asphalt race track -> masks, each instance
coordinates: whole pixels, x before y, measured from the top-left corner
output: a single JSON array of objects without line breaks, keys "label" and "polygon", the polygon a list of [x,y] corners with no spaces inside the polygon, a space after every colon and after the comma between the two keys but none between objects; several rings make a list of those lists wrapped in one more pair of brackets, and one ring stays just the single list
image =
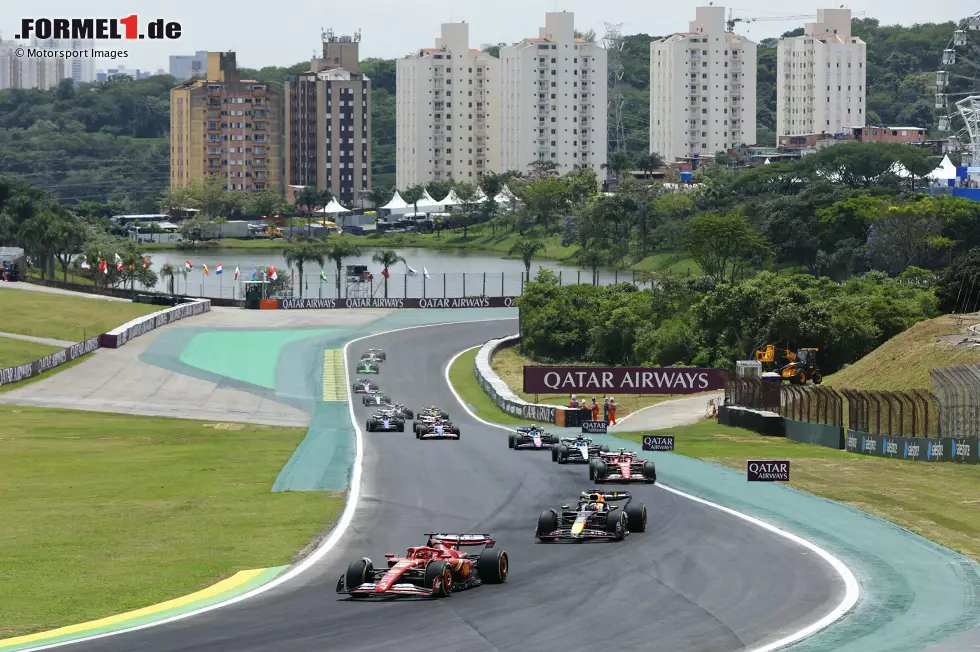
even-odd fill
[{"label": "asphalt race track", "polygon": [[[572,501],[589,483],[585,465],[553,465],[548,453],[510,451],[505,432],[476,422],[462,410],[444,382],[444,365],[458,351],[516,331],[516,320],[421,328],[372,337],[349,347],[350,370],[363,349],[382,346],[389,354],[378,380],[385,392],[416,410],[433,403],[447,410],[462,430],[461,441],[417,441],[410,427],[403,433],[365,433],[362,495],[350,527],[338,546],[309,572],[250,600],[169,624],[74,645],[76,649],[118,652],[206,651],[211,652],[369,650],[480,652],[495,650],[559,651],[619,648],[669,650],[673,652],[738,650],[781,638],[821,618],[842,599],[843,583],[826,563],[803,548],[734,517],[651,486],[635,484],[632,489],[649,510],[648,530],[619,543],[539,544],[532,535],[540,510]],[[408,546],[423,544],[425,531],[493,533],[510,558],[510,575],[506,584],[478,587],[441,600],[354,601],[334,593],[337,580],[350,561],[365,555],[383,564],[383,552],[403,554]],[[359,427],[371,411],[355,401]]]}]

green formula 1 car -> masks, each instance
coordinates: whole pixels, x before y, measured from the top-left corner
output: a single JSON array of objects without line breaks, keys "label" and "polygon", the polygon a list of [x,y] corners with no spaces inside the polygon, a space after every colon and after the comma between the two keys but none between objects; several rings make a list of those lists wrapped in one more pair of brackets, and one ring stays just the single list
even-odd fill
[{"label": "green formula 1 car", "polygon": [[358,362],[356,370],[356,374],[376,374],[380,373],[380,365],[369,359],[363,359]]}]

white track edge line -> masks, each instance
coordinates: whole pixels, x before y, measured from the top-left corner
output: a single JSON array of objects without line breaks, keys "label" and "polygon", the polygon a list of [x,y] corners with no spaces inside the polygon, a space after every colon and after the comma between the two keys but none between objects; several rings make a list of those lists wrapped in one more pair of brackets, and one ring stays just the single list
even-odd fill
[{"label": "white track edge line", "polygon": [[[833,568],[841,578],[845,586],[845,594],[841,602],[827,614],[815,622],[779,640],[746,650],[746,652],[772,652],[808,637],[837,621],[852,609],[860,598],[860,587],[856,578],[847,566],[835,556],[804,538],[781,529],[751,516],[662,484],[658,481],[656,486],[674,494],[716,509],[741,519],[793,542],[817,554]],[[452,384],[449,372],[456,360],[464,354],[480,347],[469,348],[459,352],[448,362],[444,370],[444,376],[450,390],[458,402],[471,417],[485,425],[509,431],[511,427],[484,420],[471,411]]]},{"label": "white track edge line", "polygon": [[[50,644],[43,644],[35,647],[23,648],[18,652],[33,652],[71,645],[138,631],[171,623],[235,604],[257,596],[279,586],[305,572],[325,557],[335,546],[343,536],[351,523],[360,496],[363,454],[363,433],[360,428],[354,410],[351,389],[348,383],[347,388],[349,413],[355,433],[356,450],[350,489],[343,513],[330,534],[318,548],[295,567],[265,584],[237,597],[189,612],[146,624]],[[476,320],[468,320],[416,325],[372,333],[348,341],[343,348],[345,375],[349,379],[348,349],[352,344],[367,339],[397,332],[429,327],[516,320],[516,316]]]}]

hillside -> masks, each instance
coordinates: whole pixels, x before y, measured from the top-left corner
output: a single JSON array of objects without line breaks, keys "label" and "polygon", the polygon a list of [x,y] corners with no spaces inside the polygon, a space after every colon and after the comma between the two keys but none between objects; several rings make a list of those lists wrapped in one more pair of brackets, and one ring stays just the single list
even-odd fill
[{"label": "hillside", "polygon": [[886,342],[866,356],[825,379],[823,384],[835,387],[869,390],[900,391],[911,389],[930,389],[932,385],[929,369],[962,364],[980,363],[980,338],[968,330],[969,326],[980,323],[980,314],[947,316],[920,322]]},{"label": "hillside", "polygon": [[[114,79],[106,83],[86,84],[74,89],[70,82],[50,91],[0,90],[0,174],[9,173],[36,187],[48,190],[64,202],[115,200],[120,211],[149,213],[161,189],[169,182],[169,90],[176,81],[167,75],[143,80]],[[854,20],[854,33],[868,42],[868,124],[895,124],[932,128],[936,122],[932,99],[934,76],[943,51],[955,28],[953,23],[882,27],[877,19]],[[649,143],[649,46],[656,35],[641,33],[623,36],[622,74],[624,145],[631,154],[645,153]],[[367,58],[360,67],[373,80],[373,186],[388,189],[395,184],[395,60]],[[758,145],[775,145],[776,79],[776,39],[764,39],[758,47]],[[247,76],[279,86],[285,77],[307,68],[306,61],[289,66],[245,69]],[[799,27],[786,35],[803,33]],[[488,44],[482,47],[491,51],[497,46]]]}]

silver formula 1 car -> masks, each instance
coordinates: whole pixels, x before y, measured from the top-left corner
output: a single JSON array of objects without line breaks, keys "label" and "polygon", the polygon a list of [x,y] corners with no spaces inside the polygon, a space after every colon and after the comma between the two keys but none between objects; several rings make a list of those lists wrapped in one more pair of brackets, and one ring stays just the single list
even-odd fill
[{"label": "silver formula 1 car", "polygon": [[551,447],[552,461],[560,464],[573,463],[588,463],[591,458],[598,457],[601,452],[609,452],[608,446],[594,443],[592,439],[580,435],[576,437],[563,437],[556,446]]}]

